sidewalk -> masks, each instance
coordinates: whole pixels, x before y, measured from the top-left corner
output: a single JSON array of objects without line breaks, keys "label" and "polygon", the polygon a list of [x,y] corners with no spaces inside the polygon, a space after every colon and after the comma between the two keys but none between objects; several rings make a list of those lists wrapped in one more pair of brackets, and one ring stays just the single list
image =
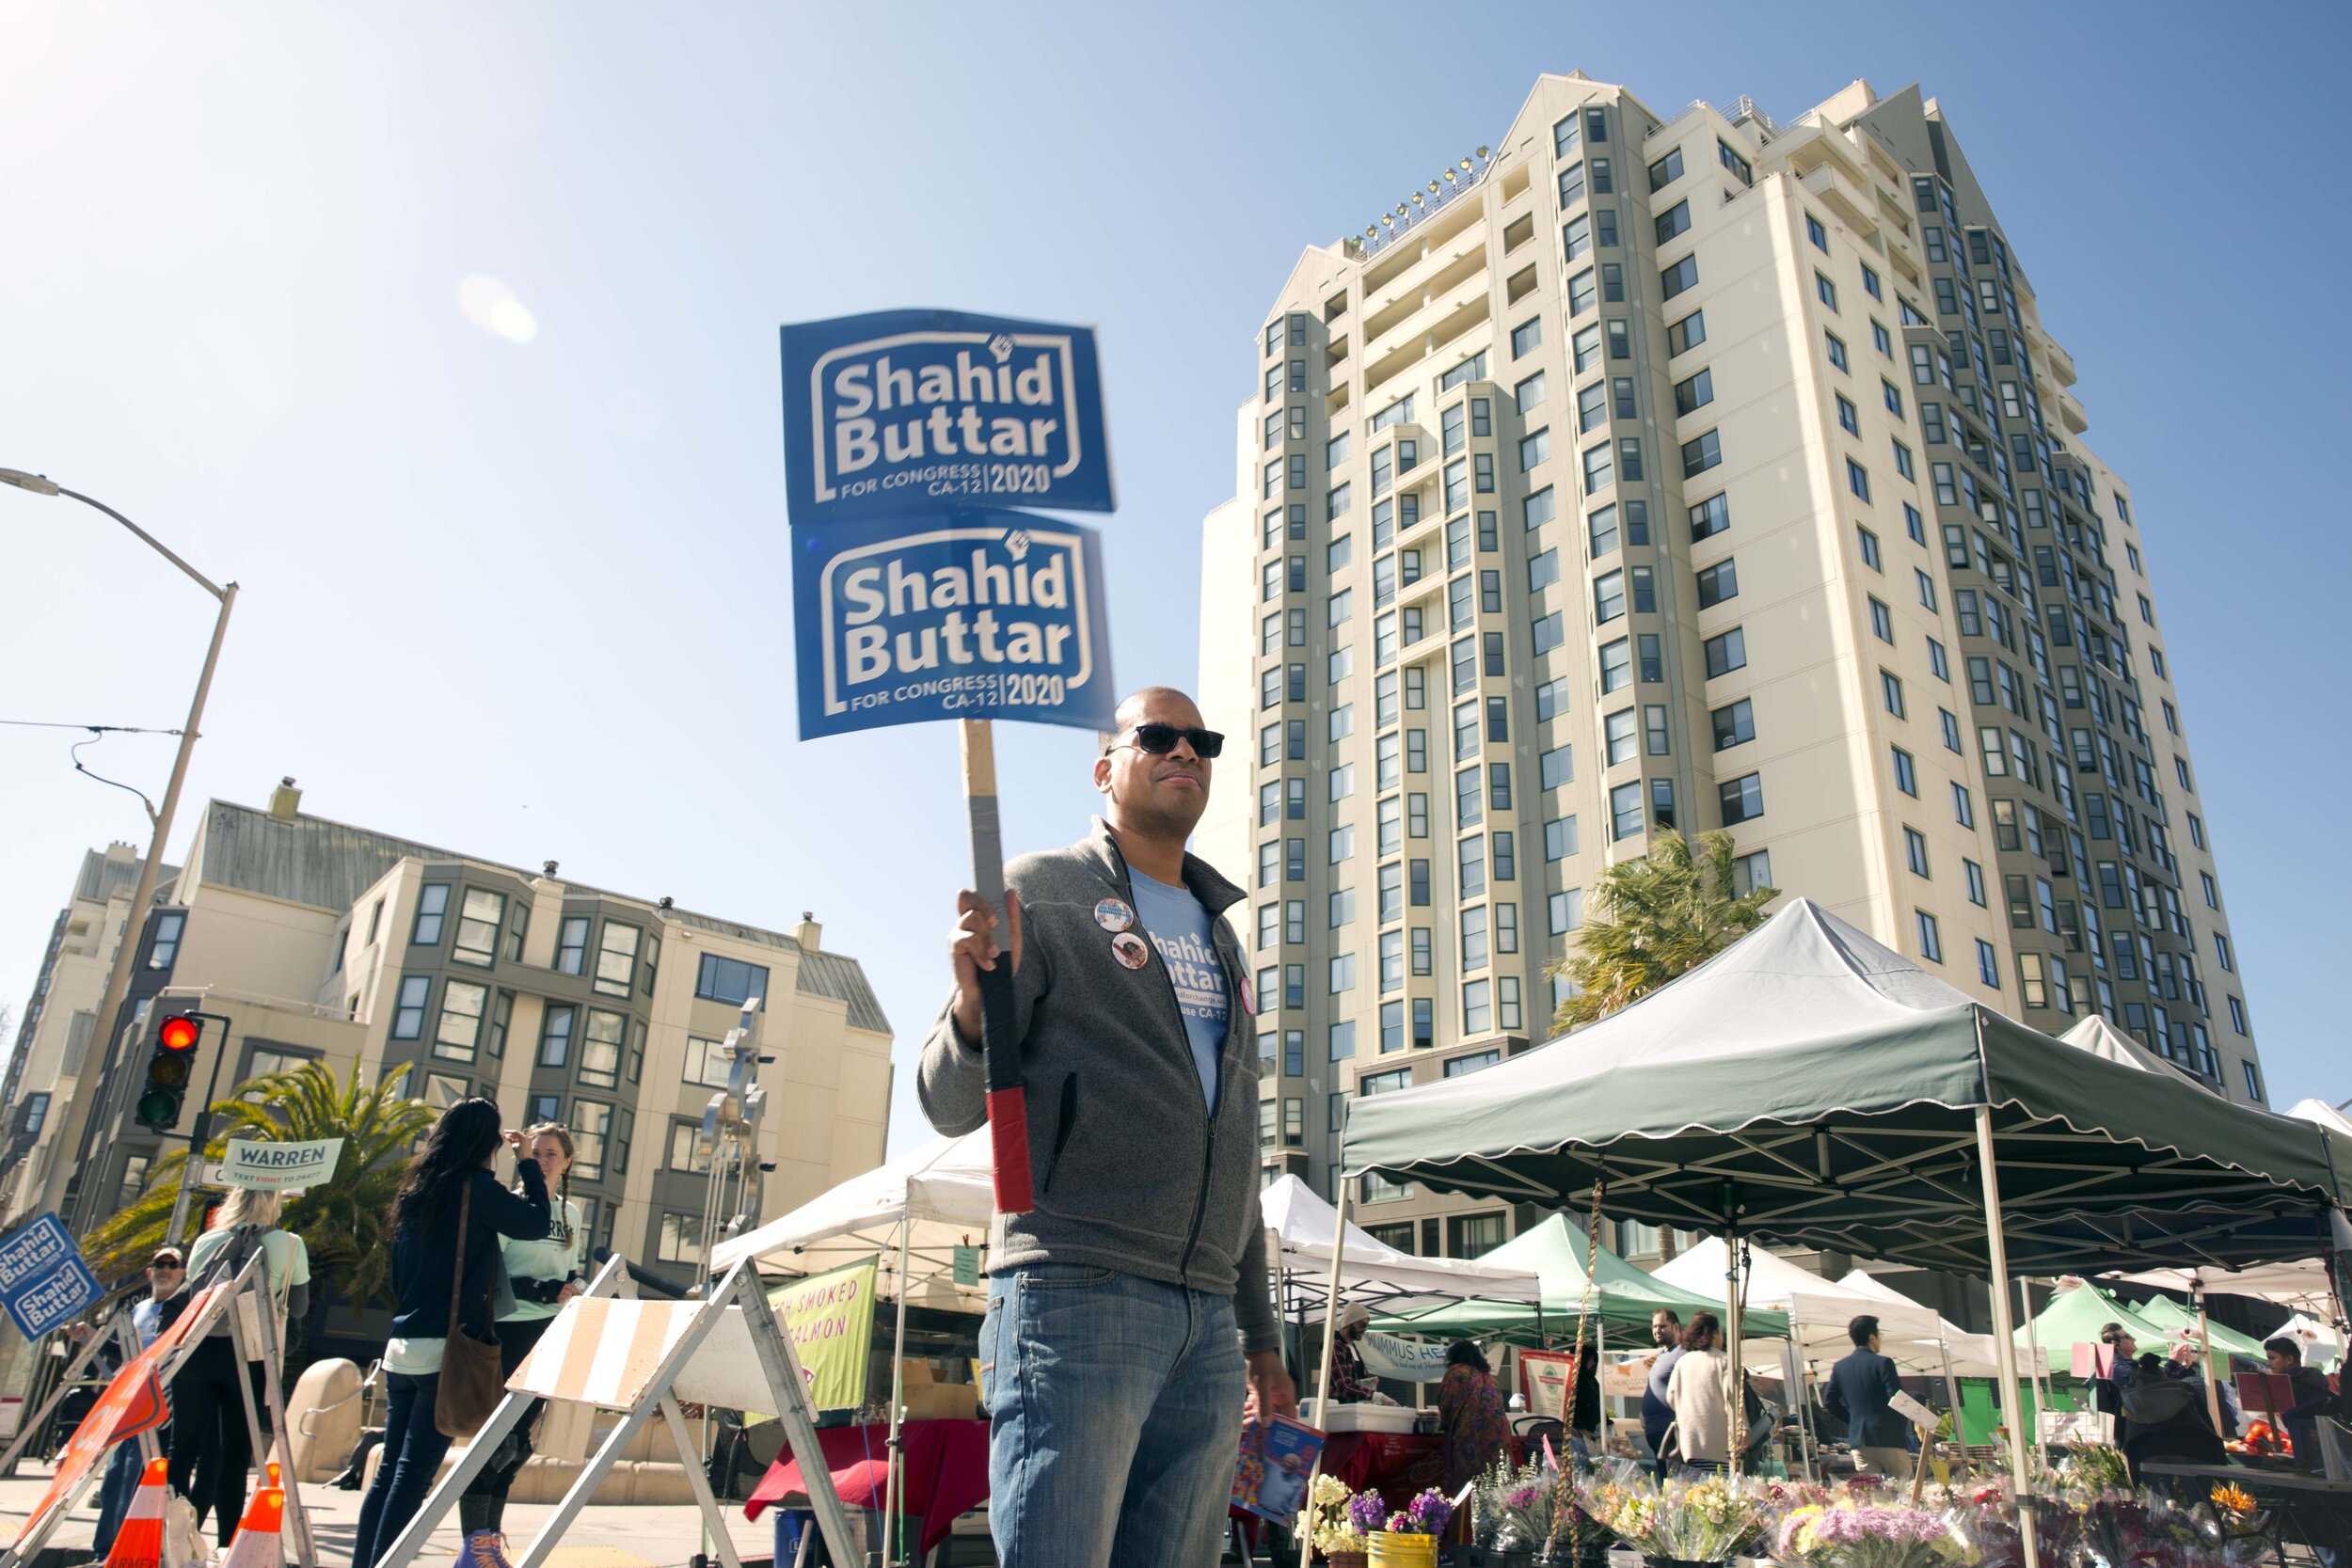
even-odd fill
[{"label": "sidewalk", "polygon": [[[582,1510],[548,1560],[549,1568],[683,1568],[702,1547],[700,1512],[692,1506],[590,1506]],[[311,1482],[301,1493],[323,1564],[347,1568],[362,1495]],[[27,1460],[14,1480],[0,1480],[0,1540],[12,1540],[47,1485],[47,1468]],[[738,1552],[743,1559],[771,1557],[772,1549],[771,1515],[765,1513],[756,1524],[744,1521],[740,1504],[723,1505]],[[95,1487],[87,1504],[52,1532],[49,1546],[70,1548],[74,1558],[87,1556],[96,1521]],[[507,1509],[506,1528],[516,1557],[553,1509],[553,1504],[516,1504]],[[428,1568],[452,1562],[460,1544],[454,1508],[416,1560]]]}]

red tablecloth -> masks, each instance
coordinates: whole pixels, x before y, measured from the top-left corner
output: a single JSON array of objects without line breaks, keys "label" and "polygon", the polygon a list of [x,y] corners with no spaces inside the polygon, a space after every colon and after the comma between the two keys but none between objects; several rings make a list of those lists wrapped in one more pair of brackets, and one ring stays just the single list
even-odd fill
[{"label": "red tablecloth", "polygon": [[[946,1536],[955,1519],[987,1498],[989,1427],[985,1420],[913,1421],[903,1424],[905,1497],[900,1512],[921,1516],[923,1535],[918,1546],[926,1554]],[[845,1506],[879,1510],[883,1506],[887,1468],[887,1429],[884,1425],[824,1429],[818,1434],[837,1493]],[[776,1460],[745,1505],[746,1518],[755,1520],[766,1507],[803,1492],[799,1468],[788,1448]]]},{"label": "red tablecloth", "polygon": [[1322,1467],[1356,1492],[1377,1488],[1393,1511],[1402,1511],[1421,1490],[1445,1484],[1443,1439],[1436,1434],[1359,1432],[1334,1433],[1327,1440]]}]

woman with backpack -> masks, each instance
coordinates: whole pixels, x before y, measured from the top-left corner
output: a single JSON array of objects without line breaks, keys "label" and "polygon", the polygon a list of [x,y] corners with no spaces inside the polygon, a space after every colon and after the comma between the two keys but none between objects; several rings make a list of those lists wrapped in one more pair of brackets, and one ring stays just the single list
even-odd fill
[{"label": "woman with backpack", "polygon": [[[245,1403],[248,1392],[262,1409],[259,1361],[239,1361],[225,1312],[182,1364],[171,1384],[173,1428],[167,1473],[171,1488],[193,1502],[199,1525],[209,1511],[220,1545],[228,1546],[243,1517],[247,1473],[254,1459]],[[185,1292],[234,1278],[258,1250],[281,1351],[286,1321],[308,1312],[310,1274],[307,1248],[300,1238],[277,1227],[283,1198],[279,1192],[239,1188],[221,1204],[212,1225],[188,1251]],[[248,1342],[247,1352],[257,1355],[262,1347]]]},{"label": "woman with backpack", "polygon": [[[378,1468],[362,1502],[352,1556],[353,1568],[372,1568],[414,1518],[454,1434],[471,1434],[487,1410],[465,1409],[442,1395],[470,1393],[485,1354],[497,1365],[492,1306],[501,1272],[501,1237],[539,1240],[550,1231],[550,1212],[545,1178],[537,1163],[524,1156],[523,1133],[503,1129],[498,1106],[486,1100],[468,1098],[446,1110],[411,1163],[392,1206],[390,1276],[396,1305],[383,1363],[389,1407]],[[501,1563],[497,1537],[470,1536],[459,1561],[466,1565]],[[516,1151],[519,1191],[510,1191],[491,1171],[501,1143]],[[445,1359],[453,1381],[443,1388]]]},{"label": "woman with backpack", "polygon": [[[503,1373],[510,1378],[542,1337],[564,1303],[581,1293],[588,1246],[580,1212],[568,1196],[568,1174],[575,1149],[567,1130],[552,1122],[536,1125],[525,1133],[530,1163],[535,1163],[546,1187],[554,1193],[552,1227],[538,1240],[509,1237],[501,1242],[502,1256],[516,1302],[496,1323]],[[485,1533],[503,1543],[502,1518],[508,1492],[532,1450],[532,1426],[546,1402],[534,1401],[458,1502],[461,1527],[469,1540]]]}]

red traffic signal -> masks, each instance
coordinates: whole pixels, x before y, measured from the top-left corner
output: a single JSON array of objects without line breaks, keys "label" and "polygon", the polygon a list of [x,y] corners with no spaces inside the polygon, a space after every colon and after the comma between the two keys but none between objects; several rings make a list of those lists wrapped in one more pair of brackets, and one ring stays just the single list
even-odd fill
[{"label": "red traffic signal", "polygon": [[157,1024],[146,1075],[146,1085],[135,1105],[135,1119],[151,1128],[166,1132],[178,1124],[187,1085],[192,1078],[196,1053],[203,1032],[204,1021],[192,1015],[177,1014],[167,1016]]}]

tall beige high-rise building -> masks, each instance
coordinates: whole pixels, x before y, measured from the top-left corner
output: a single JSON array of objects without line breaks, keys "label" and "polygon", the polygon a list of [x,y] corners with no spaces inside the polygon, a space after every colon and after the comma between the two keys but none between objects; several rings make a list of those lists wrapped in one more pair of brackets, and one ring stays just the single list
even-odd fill
[{"label": "tall beige high-rise building", "polygon": [[[2130,487],[2088,448],[2073,358],[2049,333],[2022,258],[2043,235],[2011,244],[1935,102],[1856,84],[1784,126],[1744,101],[1657,113],[1628,90],[1577,74],[1542,76],[1501,139],[1438,169],[1398,168],[1398,204],[1353,237],[1306,250],[1256,330],[1254,383],[1239,418],[1236,496],[1205,521],[1201,705],[1239,752],[1201,840],[1214,859],[1245,872],[1266,1051],[1262,1130],[1267,1165],[1330,1192],[1346,1099],[1478,1069],[1544,1041],[1558,995],[1545,967],[1573,939],[1595,879],[1664,832],[1731,829],[1743,881],[1809,895],[1986,1003],[2053,1034],[2097,1011],[2234,1101],[2265,1096]],[[1460,1256],[1504,1239],[1508,1214],[1370,1182],[1360,1216],[1385,1241]]]}]

